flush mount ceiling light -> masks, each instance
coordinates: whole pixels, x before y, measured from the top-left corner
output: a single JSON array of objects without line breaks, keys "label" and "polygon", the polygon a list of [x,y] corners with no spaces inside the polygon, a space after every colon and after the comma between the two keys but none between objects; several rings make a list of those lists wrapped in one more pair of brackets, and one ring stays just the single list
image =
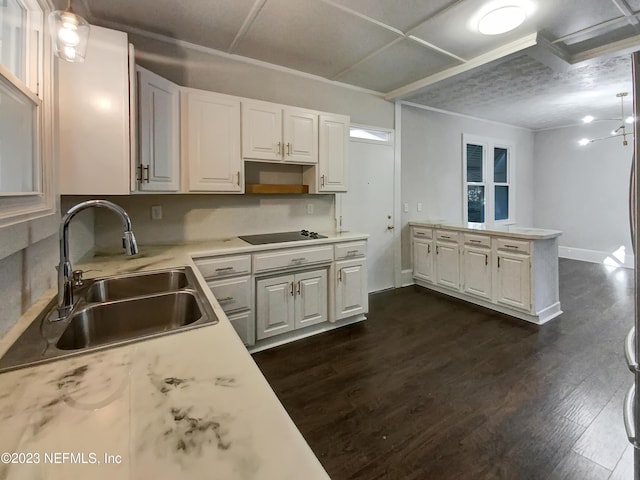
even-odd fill
[{"label": "flush mount ceiling light", "polygon": [[[584,138],[578,141],[579,146],[585,146],[596,141],[623,136],[623,146],[628,145],[627,135],[634,135],[626,131],[627,128],[625,124],[633,124],[636,119],[632,116],[625,118],[624,107],[624,98],[629,94],[626,92],[622,92],[615,95],[620,99],[621,114],[619,118],[607,119],[600,119],[603,120],[613,120],[619,122],[620,126],[616,129],[612,130],[609,136],[591,139]],[[584,123],[590,123],[595,119],[590,115],[588,115],[582,119]]]},{"label": "flush mount ceiling light", "polygon": [[64,60],[71,62],[83,62],[85,58],[90,28],[89,23],[83,18],[72,11],[71,4],[71,0],[69,0],[67,9],[54,11],[49,14],[48,19],[53,47],[55,55]]},{"label": "flush mount ceiling light", "polygon": [[488,35],[496,35],[508,32],[518,27],[523,23],[527,16],[525,9],[517,5],[506,5],[490,11],[480,18],[478,22],[478,31],[483,34]]}]

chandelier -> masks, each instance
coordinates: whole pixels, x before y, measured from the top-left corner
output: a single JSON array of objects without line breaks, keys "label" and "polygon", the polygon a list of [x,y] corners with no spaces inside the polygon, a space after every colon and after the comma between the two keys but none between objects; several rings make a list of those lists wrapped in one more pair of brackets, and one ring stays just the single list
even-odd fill
[{"label": "chandelier", "polygon": [[[619,137],[623,137],[623,145],[627,147],[628,143],[627,136],[633,136],[633,131],[627,131],[627,125],[633,124],[635,120],[633,116],[625,117],[624,106],[624,98],[628,96],[628,92],[622,92],[615,95],[620,99],[621,114],[619,118],[601,119],[604,120],[614,120],[620,122],[620,126],[616,129],[612,130],[610,135],[603,137],[590,139],[586,138],[579,140],[579,145],[584,146],[594,142],[606,139]],[[583,123],[591,123],[595,118],[590,115],[583,118]]]}]

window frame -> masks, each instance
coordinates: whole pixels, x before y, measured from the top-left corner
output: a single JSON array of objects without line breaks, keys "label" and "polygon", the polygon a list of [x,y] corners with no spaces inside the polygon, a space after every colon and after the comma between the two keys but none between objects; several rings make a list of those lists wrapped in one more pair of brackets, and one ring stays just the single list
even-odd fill
[{"label": "window frame", "polygon": [[12,91],[35,105],[35,118],[33,128],[33,140],[35,160],[33,165],[34,187],[32,192],[9,192],[0,194],[0,229],[23,222],[50,215],[55,214],[57,206],[55,186],[53,180],[55,158],[54,141],[54,95],[55,89],[53,73],[54,62],[45,18],[50,8],[46,0],[17,0],[26,9],[25,30],[25,54],[26,78],[24,82],[1,64],[0,67],[0,80]]},{"label": "window frame", "polygon": [[[490,225],[508,225],[516,223],[515,214],[515,147],[513,142],[476,135],[462,134],[462,171],[463,223],[478,227]],[[485,186],[484,222],[468,222],[468,187],[474,185]],[[469,145],[481,145],[483,149],[482,165],[483,173],[483,182],[467,182],[467,146]],[[508,186],[508,218],[500,220],[495,220],[495,186]],[[495,182],[494,159],[494,148],[499,148],[507,150],[507,169],[506,182]]]}]

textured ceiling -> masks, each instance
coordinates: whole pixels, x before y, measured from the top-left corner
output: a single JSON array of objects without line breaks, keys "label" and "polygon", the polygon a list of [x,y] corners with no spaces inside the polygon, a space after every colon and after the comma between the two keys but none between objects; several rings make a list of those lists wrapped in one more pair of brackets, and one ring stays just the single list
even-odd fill
[{"label": "textured ceiling", "polygon": [[[464,78],[458,77],[435,85],[416,96],[407,98],[411,102],[533,129],[542,129],[579,123],[584,116],[590,114],[599,118],[620,118],[620,101],[615,95],[620,92],[631,92],[632,84],[630,56],[626,55],[596,61],[561,72],[555,71],[526,54],[493,66],[479,67]],[[632,104],[630,95],[625,104],[626,114],[631,114]]]},{"label": "textured ceiling", "polygon": [[[640,48],[640,0],[190,0],[186,2],[171,0],[74,0],[74,9],[92,23],[162,38],[169,42],[177,39],[220,51],[263,61],[380,92],[389,100],[405,100],[494,120],[537,128],[546,128],[575,122],[575,117],[583,116],[580,106],[590,99],[588,105],[598,117],[609,115],[609,97],[615,109],[615,92],[630,89],[629,59],[610,59],[614,55]],[[529,16],[519,28],[505,34],[490,36],[480,35],[471,20],[488,6],[519,3],[529,7]],[[66,0],[52,0],[60,8],[66,8]]]}]

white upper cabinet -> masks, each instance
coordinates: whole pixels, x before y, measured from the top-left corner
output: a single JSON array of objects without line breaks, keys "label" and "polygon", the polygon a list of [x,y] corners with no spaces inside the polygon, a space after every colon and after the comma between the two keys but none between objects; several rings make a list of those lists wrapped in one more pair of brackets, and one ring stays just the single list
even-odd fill
[{"label": "white upper cabinet", "polygon": [[179,136],[180,114],[180,90],[178,86],[170,81],[141,67],[136,66],[138,93],[138,141],[139,153],[136,171],[137,189],[144,191],[178,191],[180,187],[179,175],[180,171],[180,147]]},{"label": "white upper cabinet", "polygon": [[242,101],[242,155],[244,159],[278,162],[285,162],[299,164],[314,164],[318,162],[318,114],[307,110],[292,108],[266,102],[252,101]]},{"label": "white upper cabinet", "polygon": [[283,118],[283,157],[285,162],[304,164],[314,164],[318,162],[318,116],[316,113],[295,109],[284,109]]},{"label": "white upper cabinet", "polygon": [[317,188],[319,192],[342,192],[347,191],[347,183],[349,136],[350,118],[347,116],[340,115],[320,114],[319,139],[318,186]]},{"label": "white upper cabinet", "polygon": [[125,33],[92,25],[85,62],[81,63],[57,62],[58,76],[56,84],[58,88],[59,161],[59,185],[61,194],[92,195],[129,194],[131,190],[131,163],[130,88],[133,73],[130,69],[129,44]]},{"label": "white upper cabinet", "polygon": [[194,192],[229,192],[242,193],[244,189],[243,174],[243,163],[240,151],[240,100],[236,97],[184,88],[181,99],[182,117],[182,159],[184,183],[183,190]]}]

